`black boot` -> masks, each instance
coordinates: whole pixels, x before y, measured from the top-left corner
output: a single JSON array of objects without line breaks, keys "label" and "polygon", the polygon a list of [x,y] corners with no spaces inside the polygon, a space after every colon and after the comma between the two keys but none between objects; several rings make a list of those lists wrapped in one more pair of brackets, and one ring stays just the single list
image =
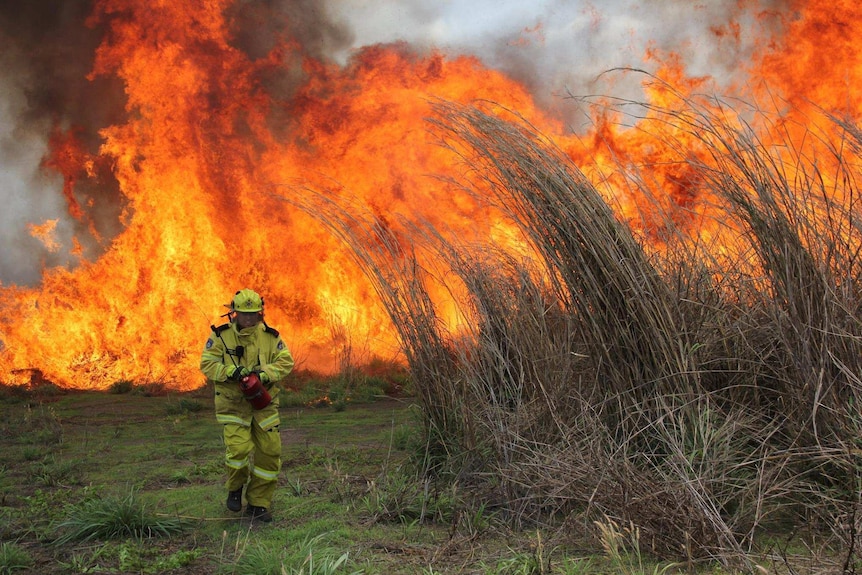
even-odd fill
[{"label": "black boot", "polygon": [[255,506],[249,504],[246,508],[245,515],[249,517],[253,521],[257,520],[262,522],[267,523],[271,522],[273,518],[270,512],[265,507]]},{"label": "black boot", "polygon": [[226,503],[227,508],[231,511],[236,512],[240,511],[242,508],[242,488],[233,491],[229,491],[228,496]]}]

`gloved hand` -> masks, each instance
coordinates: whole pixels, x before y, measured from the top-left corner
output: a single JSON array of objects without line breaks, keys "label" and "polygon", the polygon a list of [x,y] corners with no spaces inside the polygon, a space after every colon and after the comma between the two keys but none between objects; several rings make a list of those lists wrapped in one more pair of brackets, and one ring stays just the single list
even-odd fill
[{"label": "gloved hand", "polygon": [[228,379],[232,381],[239,381],[245,376],[251,372],[246,367],[242,366],[237,366],[231,372],[230,369],[232,368],[228,368],[229,372]]},{"label": "gloved hand", "polygon": [[270,383],[271,381],[270,377],[265,371],[259,370],[255,370],[255,372],[258,376],[261,382],[261,383],[265,385]]}]

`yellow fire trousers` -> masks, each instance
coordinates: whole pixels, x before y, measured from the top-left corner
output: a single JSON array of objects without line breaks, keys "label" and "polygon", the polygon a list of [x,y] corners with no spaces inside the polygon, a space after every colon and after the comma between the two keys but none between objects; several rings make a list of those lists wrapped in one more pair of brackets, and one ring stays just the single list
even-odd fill
[{"label": "yellow fire trousers", "polygon": [[248,484],[246,491],[246,498],[249,505],[270,508],[281,465],[281,453],[282,445],[277,425],[265,430],[261,428],[256,419],[253,419],[250,426],[234,423],[224,423],[223,436],[226,452],[226,464],[228,476],[226,486],[229,491],[234,491]]}]

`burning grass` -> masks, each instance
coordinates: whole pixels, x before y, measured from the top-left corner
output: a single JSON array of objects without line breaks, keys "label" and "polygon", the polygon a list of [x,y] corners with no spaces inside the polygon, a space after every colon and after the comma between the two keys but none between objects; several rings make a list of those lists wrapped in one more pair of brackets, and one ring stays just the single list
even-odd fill
[{"label": "burning grass", "polygon": [[[691,562],[715,559],[728,568],[753,569],[756,555],[780,552],[763,544],[763,535],[776,532],[821,554],[817,558],[847,571],[859,565],[859,542],[862,339],[860,279],[862,244],[858,182],[859,129],[851,122],[829,117],[829,132],[755,110],[733,115],[719,104],[688,101],[673,109],[648,108],[638,124],[668,156],[713,219],[693,227],[689,207],[657,198],[648,166],[633,167],[618,157],[614,182],[623,178],[633,195],[655,199],[642,225],[630,226],[610,206],[604,194],[564,154],[530,126],[502,111],[439,102],[434,124],[444,144],[463,158],[470,175],[461,185],[489,201],[524,233],[524,253],[471,244],[426,224],[382,218],[322,193],[297,201],[350,246],[376,288],[402,341],[424,416],[427,475],[457,477],[513,525],[525,526],[623,525],[638,537],[640,547],[660,557]],[[467,322],[454,334],[443,326],[429,294],[431,283],[449,289]],[[428,261],[445,261],[448,269],[431,268]]]}]

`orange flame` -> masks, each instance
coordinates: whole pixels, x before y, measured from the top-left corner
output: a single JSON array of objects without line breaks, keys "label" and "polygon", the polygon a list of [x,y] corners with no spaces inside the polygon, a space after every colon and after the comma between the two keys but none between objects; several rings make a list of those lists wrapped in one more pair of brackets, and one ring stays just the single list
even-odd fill
[{"label": "orange flame", "polygon": [[[472,57],[449,58],[439,53],[417,55],[405,44],[366,46],[344,68],[303,57],[288,40],[257,60],[231,45],[230,0],[154,2],[139,0],[99,0],[90,23],[107,29],[93,68],[93,76],[116,75],[125,83],[127,121],[103,128],[98,158],[81,152],[73,131],[55,132],[48,166],[63,174],[70,215],[83,217],[73,191],[81,182],[98,183],[101,166],[110,165],[128,204],[121,217],[124,228],[101,257],[72,269],[46,268],[39,288],[0,288],[0,309],[17,311],[0,318],[0,366],[9,384],[46,380],[68,387],[104,389],[119,380],[158,381],[183,390],[203,383],[197,368],[201,347],[234,291],[249,286],[264,295],[268,323],[280,329],[303,367],[329,371],[336,363],[339,350],[332,333],[351,333],[353,347],[387,358],[398,355],[395,337],[372,289],[341,244],[307,216],[280,199],[284,184],[298,181],[362,200],[379,214],[409,214],[458,232],[479,229],[489,234],[498,224],[482,206],[432,175],[456,175],[462,165],[426,132],[431,99],[496,101],[519,112],[604,181],[620,160],[659,165],[664,152],[632,131],[621,131],[608,119],[583,139],[565,135],[562,124],[539,111],[526,89]],[[798,3],[797,18],[787,23],[788,37],[770,40],[750,72],[793,98],[859,112],[854,92],[860,61],[850,33],[828,23],[861,21],[854,3]],[[695,205],[699,191],[680,164],[657,171],[656,180],[672,204]],[[678,92],[689,93],[706,80],[687,77],[677,57],[666,55],[659,77]],[[843,50],[818,50],[831,33]],[[648,96],[658,104],[668,94],[653,89]],[[33,226],[45,238],[50,230]],[[524,33],[540,36],[540,27]]]},{"label": "orange flame", "polygon": [[57,219],[47,221],[42,224],[28,224],[28,229],[33,237],[40,239],[49,252],[55,252],[59,250],[60,246],[54,235],[58,221]]}]

